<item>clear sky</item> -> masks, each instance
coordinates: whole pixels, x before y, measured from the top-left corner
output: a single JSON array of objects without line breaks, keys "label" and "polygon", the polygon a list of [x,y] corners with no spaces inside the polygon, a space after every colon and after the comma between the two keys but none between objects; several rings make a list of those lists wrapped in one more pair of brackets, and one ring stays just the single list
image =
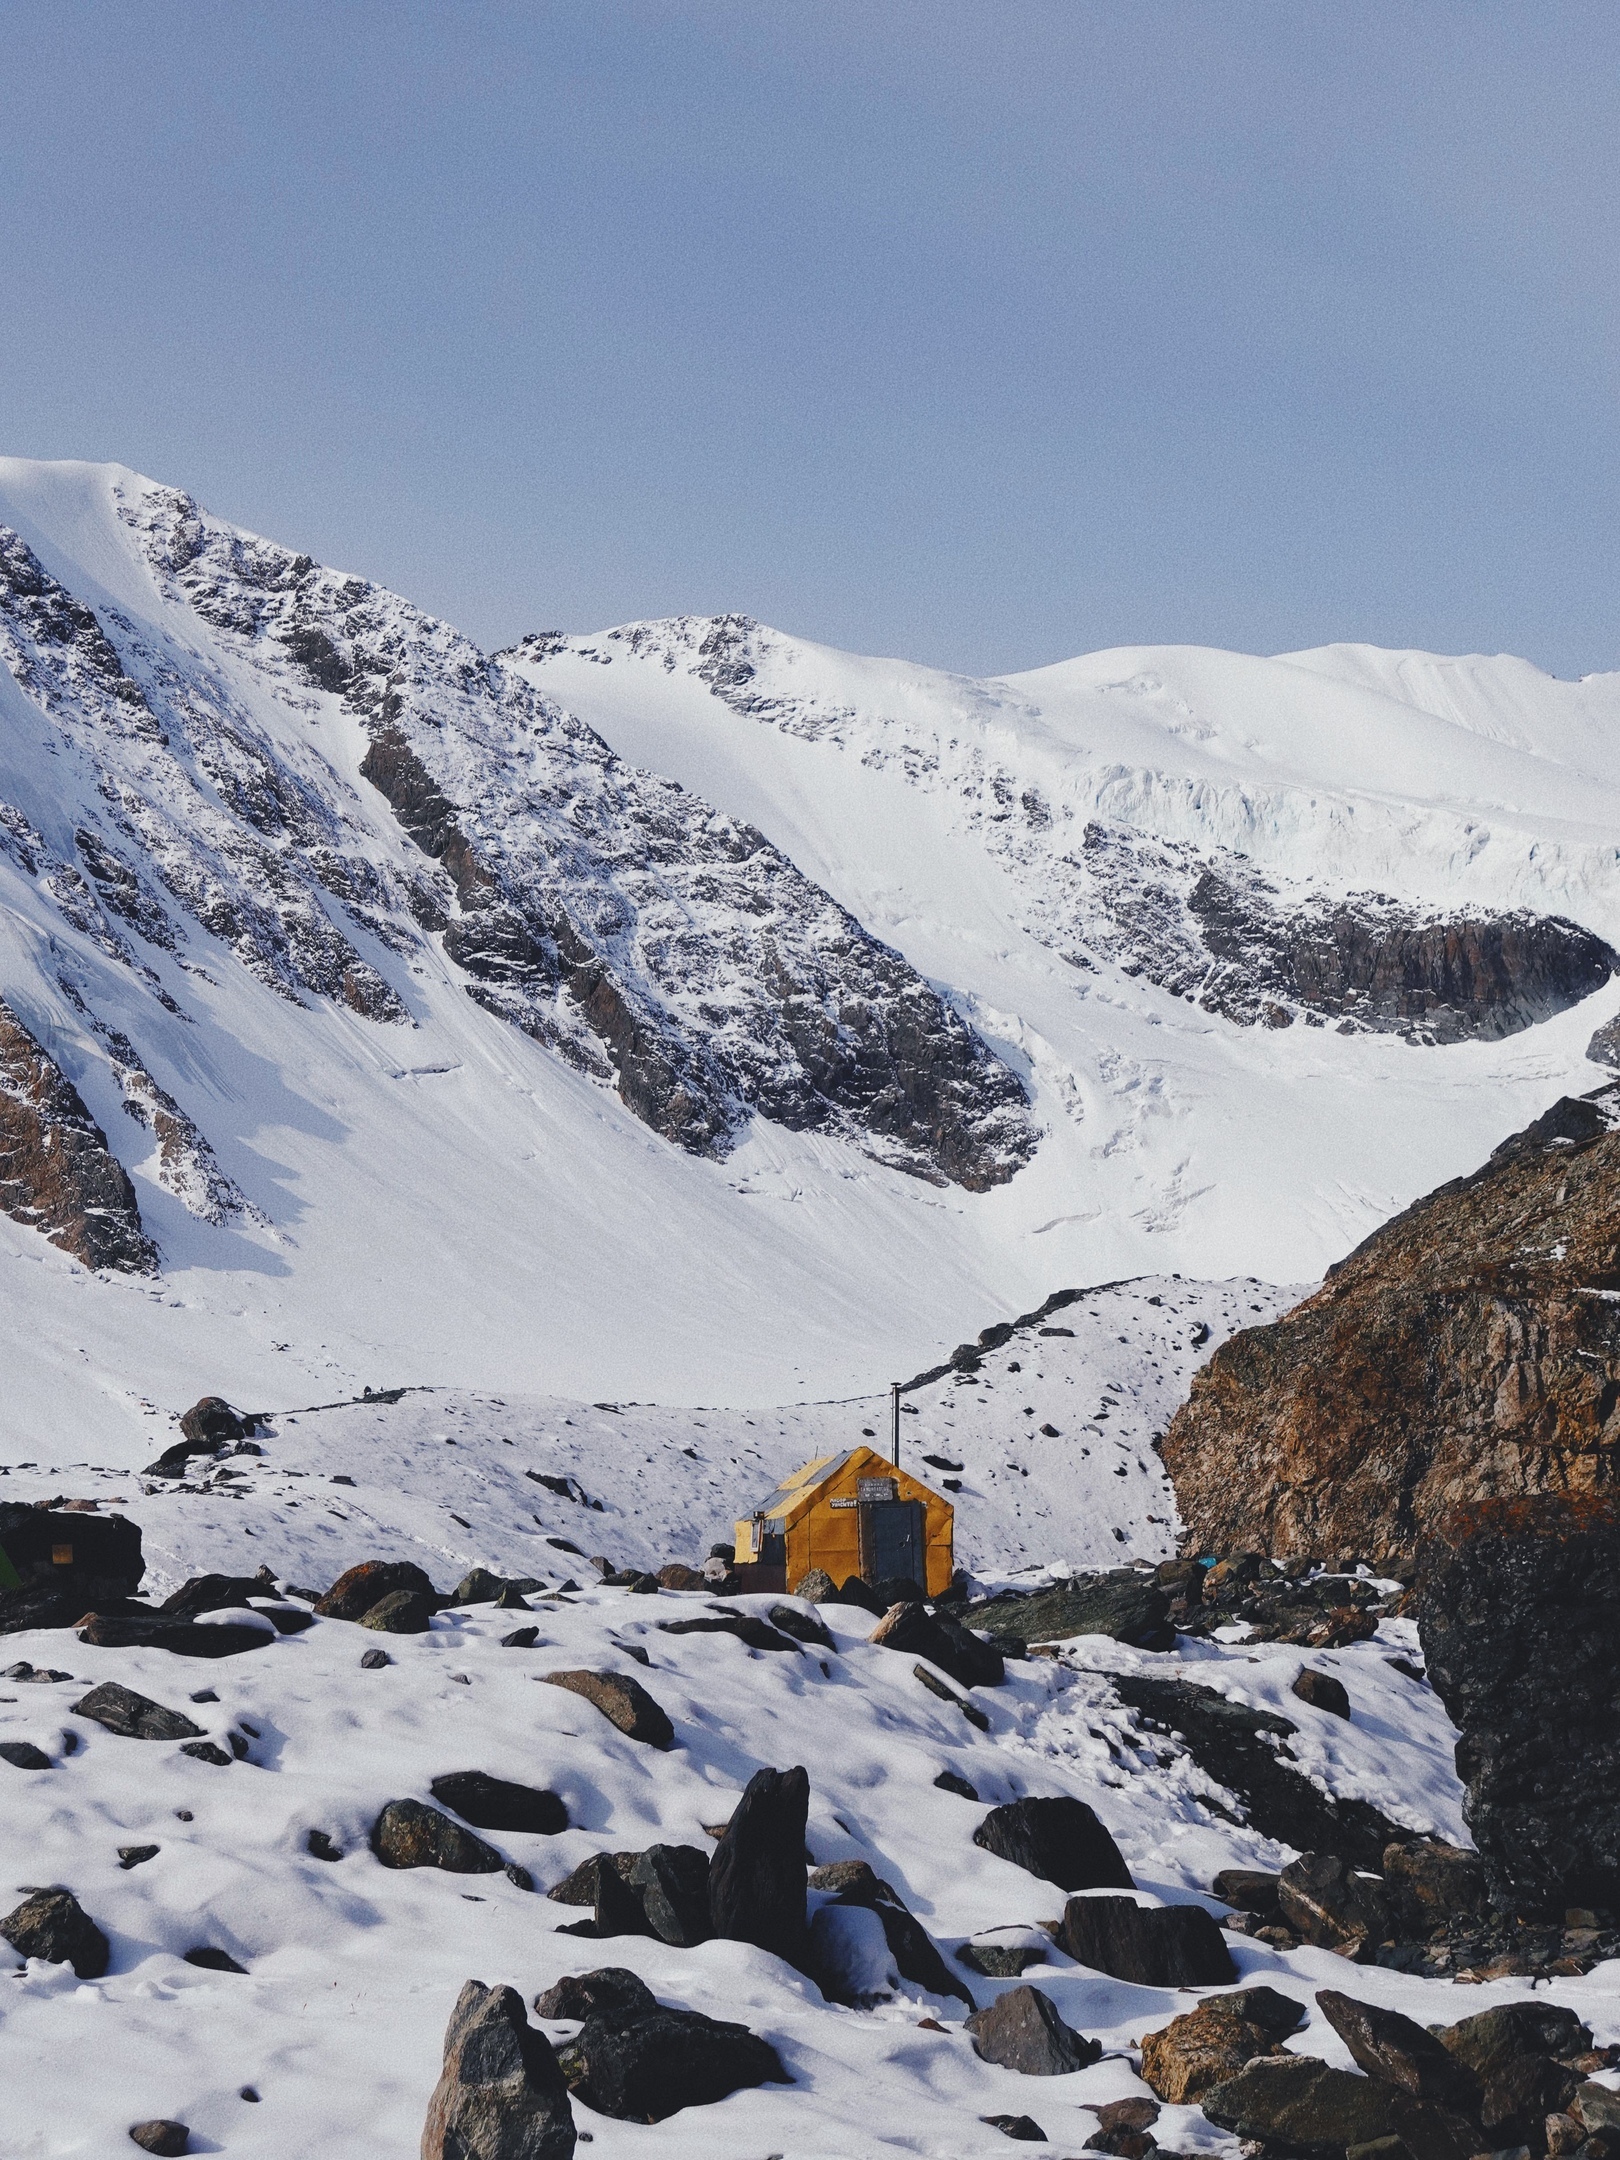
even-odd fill
[{"label": "clear sky", "polygon": [[0,0],[0,451],[121,460],[183,486],[226,516],[394,585],[493,646],[532,628],[592,629],[637,616],[739,610],[833,644],[995,673],[1118,642],[1195,641],[1266,651],[1340,639],[1524,653],[1561,675],[1615,666],[1620,8],[1545,0],[1100,0],[431,0]]}]

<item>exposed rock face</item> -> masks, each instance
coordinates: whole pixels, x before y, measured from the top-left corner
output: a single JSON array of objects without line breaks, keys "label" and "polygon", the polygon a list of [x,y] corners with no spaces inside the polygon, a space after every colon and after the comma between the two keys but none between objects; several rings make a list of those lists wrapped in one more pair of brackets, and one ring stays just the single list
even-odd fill
[{"label": "exposed rock face", "polygon": [[4,1002],[0,999],[0,1208],[90,1267],[149,1273],[157,1268],[157,1250],[144,1233],[133,1186],[76,1089]]},{"label": "exposed rock face", "polygon": [[1496,1902],[1559,1911],[1570,1905],[1620,1906],[1620,1723],[1615,1714],[1620,1651],[1620,1507],[1615,1500],[1548,1498],[1483,1503],[1452,1518],[1420,1548],[1417,1606],[1429,1677],[1462,1735],[1457,1748],[1457,1768],[1467,1787],[1465,1810]]},{"label": "exposed rock face", "polygon": [[512,1988],[467,1981],[455,2006],[446,2031],[442,2074],[431,2098],[420,2149],[422,2160],[570,2160],[577,2142],[568,2090],[548,2039],[529,2025],[521,1998]]},{"label": "exposed rock face", "polygon": [[1176,1631],[1168,1622],[1169,1600],[1162,1588],[1132,1569],[1073,1576],[1068,1583],[1032,1594],[1011,1592],[967,1608],[966,1619],[1001,1643],[1021,1650],[1029,1644],[1095,1633],[1151,1650],[1173,1649]]},{"label": "exposed rock face", "polygon": [[1495,1151],[1481,1170],[1443,1186],[1385,1226],[1331,1271],[1324,1288],[1276,1323],[1234,1335],[1194,1379],[1190,1398],[1172,1421],[1162,1452],[1184,1517],[1202,1549],[1300,1556],[1351,1553],[1409,1575],[1421,1529],[1476,1501],[1542,1494],[1591,1495],[1615,1488],[1620,1423],[1620,1082],[1580,1099],[1566,1098]]}]

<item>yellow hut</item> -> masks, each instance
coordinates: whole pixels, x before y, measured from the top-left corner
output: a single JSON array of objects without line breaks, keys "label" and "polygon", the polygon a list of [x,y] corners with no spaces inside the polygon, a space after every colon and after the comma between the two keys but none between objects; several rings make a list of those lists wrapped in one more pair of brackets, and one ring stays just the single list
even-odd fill
[{"label": "yellow hut", "polygon": [[821,1569],[839,1585],[856,1573],[871,1585],[902,1578],[922,1584],[930,1597],[942,1595],[952,1580],[954,1510],[949,1501],[871,1449],[862,1447],[807,1463],[788,1478],[749,1516],[735,1525],[735,1562],[759,1589],[788,1588],[813,1569]]}]

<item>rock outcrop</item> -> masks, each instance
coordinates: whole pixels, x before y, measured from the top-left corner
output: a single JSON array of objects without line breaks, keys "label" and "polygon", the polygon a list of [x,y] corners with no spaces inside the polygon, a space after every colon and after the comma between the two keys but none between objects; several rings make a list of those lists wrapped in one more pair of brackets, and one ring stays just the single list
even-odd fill
[{"label": "rock outcrop", "polygon": [[1496,1150],[1481,1170],[1441,1187],[1378,1231],[1332,1270],[1322,1289],[1279,1321],[1231,1337],[1197,1376],[1165,1439],[1162,1453],[1192,1538],[1203,1551],[1359,1557],[1407,1576],[1422,1531],[1456,1509],[1494,1498],[1597,1495],[1615,1489],[1620,1429],[1620,1082],[1580,1099],[1566,1098]]},{"label": "rock outcrop", "polygon": [[0,999],[0,1210],[43,1235],[88,1267],[142,1273],[156,1270],[157,1250],[143,1230],[133,1185],[77,1090],[6,1003]]}]

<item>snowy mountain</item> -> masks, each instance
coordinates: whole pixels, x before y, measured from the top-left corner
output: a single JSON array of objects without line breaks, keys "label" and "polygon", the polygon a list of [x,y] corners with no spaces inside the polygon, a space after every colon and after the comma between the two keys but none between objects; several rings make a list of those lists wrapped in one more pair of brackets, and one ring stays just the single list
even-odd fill
[{"label": "snowy mountain", "polygon": [[1620,927],[1619,679],[1561,685],[1522,664],[1336,650],[1275,661],[1177,649],[1115,653],[986,684],[828,652],[732,617],[531,639],[495,658],[393,594],[225,525],[176,492],[117,467],[0,463],[0,1232],[15,1367],[3,1415],[13,1433],[116,1433],[120,1463],[139,1453],[143,1401],[175,1410],[208,1388],[274,1407],[411,1382],[560,1399],[763,1404],[867,1395],[1062,1287],[1141,1276],[1304,1283],[1365,1230],[1582,1080],[1585,1044],[1620,1002],[1609,978]]}]

